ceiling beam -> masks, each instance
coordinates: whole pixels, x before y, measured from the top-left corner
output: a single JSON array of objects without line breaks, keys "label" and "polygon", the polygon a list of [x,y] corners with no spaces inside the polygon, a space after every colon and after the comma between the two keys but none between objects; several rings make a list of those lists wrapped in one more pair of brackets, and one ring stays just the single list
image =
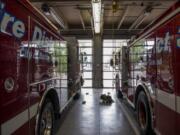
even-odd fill
[{"label": "ceiling beam", "polygon": [[[137,34],[143,30],[141,29],[134,29],[131,31],[128,30],[130,29],[124,29],[114,30],[110,29],[106,29],[104,30],[103,31],[103,35],[101,35],[105,38],[110,39],[112,38],[112,34],[114,34],[113,38],[126,39],[130,39],[130,37]],[[78,38],[91,38],[93,37],[92,30],[90,29],[71,29],[67,30],[61,30],[61,35],[64,36],[74,36]]]},{"label": "ceiling beam", "polygon": [[152,12],[153,8],[151,6],[147,6],[138,17],[135,21],[130,27],[129,30],[133,29],[133,28],[137,29],[142,23],[146,18],[148,16],[150,16],[148,15]]},{"label": "ceiling beam", "polygon": [[[91,1],[89,0],[29,0],[32,2],[51,2],[66,3],[73,3],[71,2],[80,4],[83,3],[91,3]],[[119,2],[157,2],[154,0],[119,0]],[[164,1],[170,2],[175,1],[177,0],[158,0],[158,2],[166,2]],[[108,0],[103,0],[103,3],[111,3],[112,5],[112,1]]]},{"label": "ceiling beam", "polygon": [[127,6],[120,21],[118,25],[117,29],[121,29],[120,28],[128,12],[128,6]]},{"label": "ceiling beam", "polygon": [[129,30],[131,30],[136,26],[138,22],[142,20],[144,18],[144,14],[142,14],[137,17],[137,18],[132,24],[129,28]]},{"label": "ceiling beam", "polygon": [[146,25],[142,31],[143,31],[150,27],[157,19],[158,18],[161,16],[162,15],[159,16],[154,19],[149,23]]},{"label": "ceiling beam", "polygon": [[82,14],[82,12],[83,11],[79,10],[79,15],[82,26],[84,30],[86,29],[84,21]]},{"label": "ceiling beam", "polygon": [[142,19],[141,19],[139,23],[136,24],[135,29],[139,27],[146,18],[145,14]]},{"label": "ceiling beam", "polygon": [[[83,10],[84,9],[86,10],[91,9],[91,1],[89,0],[30,0],[31,2],[39,4],[42,3],[46,3],[51,7],[60,7],[73,6],[77,7],[75,6],[79,5],[77,6]],[[154,2],[156,3],[157,1],[153,0],[119,0],[118,3],[119,4],[123,7],[123,6],[127,7],[126,6],[132,7],[131,6],[136,6],[133,4],[135,3],[139,3],[139,5],[135,5],[137,6],[141,6],[141,2],[146,3],[154,3]],[[101,3],[105,5],[104,10],[112,10],[111,8],[112,5],[112,1],[110,0],[102,0],[104,1]],[[158,0],[158,4],[159,3],[162,2],[176,2],[176,0]],[[160,7],[164,9],[169,8],[165,6],[162,6]],[[124,8],[118,8],[118,10],[122,10]],[[126,2],[130,2],[131,3],[126,3]],[[146,5],[145,3],[144,7]],[[122,3],[125,2],[124,4]],[[110,7],[108,7],[109,5]]]},{"label": "ceiling beam", "polygon": [[90,22],[91,20],[90,24],[91,22],[91,29],[93,37],[94,35],[94,28],[93,23],[92,10],[88,10],[88,12],[90,16]]},{"label": "ceiling beam", "polygon": [[[137,18],[132,24],[129,28],[129,30],[132,30],[134,27],[136,29],[144,20],[147,14],[151,12],[152,9],[152,7],[151,10],[147,10],[150,9],[148,6],[146,7],[144,8],[146,9],[143,9],[139,16]],[[148,12],[147,13],[147,11],[148,11]]]}]

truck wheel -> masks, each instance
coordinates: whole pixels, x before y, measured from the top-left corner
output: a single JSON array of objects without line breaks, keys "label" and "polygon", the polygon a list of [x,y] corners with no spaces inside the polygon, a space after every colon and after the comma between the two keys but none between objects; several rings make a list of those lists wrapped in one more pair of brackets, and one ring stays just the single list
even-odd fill
[{"label": "truck wheel", "polygon": [[123,95],[121,91],[120,92],[119,82],[119,78],[120,77],[116,76],[116,94],[117,98],[118,98],[122,99],[123,97]]},{"label": "truck wheel", "polygon": [[81,96],[79,92],[75,94],[73,98],[75,100],[76,100],[80,99],[80,95]]},{"label": "truck wheel", "polygon": [[54,133],[53,134],[54,130],[54,122],[55,118],[54,113],[54,109],[52,103],[49,99],[46,99],[42,107],[42,110],[41,110],[39,119],[38,124],[38,135],[53,135]]},{"label": "truck wheel", "polygon": [[140,128],[141,134],[144,135],[151,135],[152,132],[151,121],[150,108],[149,107],[148,100],[144,92],[142,91],[141,91],[138,96],[137,105],[136,104],[137,109],[136,107],[137,111],[137,118]]},{"label": "truck wheel", "polygon": [[118,98],[123,99],[123,95],[121,91],[120,90],[116,90],[117,99]]}]

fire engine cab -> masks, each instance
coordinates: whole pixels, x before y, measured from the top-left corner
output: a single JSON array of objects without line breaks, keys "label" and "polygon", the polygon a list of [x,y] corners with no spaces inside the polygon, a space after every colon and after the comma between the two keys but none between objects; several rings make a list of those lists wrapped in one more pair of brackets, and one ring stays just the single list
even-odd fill
[{"label": "fire engine cab", "polygon": [[[35,134],[39,135],[44,134],[54,134],[54,124],[55,120],[63,110],[67,104],[77,92],[80,88],[73,89],[72,92],[68,92],[67,81],[67,65],[62,65],[62,61],[67,64],[66,54],[62,56],[62,51],[67,53],[64,40],[59,33],[57,28],[43,15],[27,0],[1,0],[0,3],[0,71],[0,135],[8,135],[15,134],[22,135]],[[75,81],[77,86],[80,83],[79,78],[81,78],[78,72]]]},{"label": "fire engine cab", "polygon": [[154,131],[158,134],[169,135],[177,135],[180,131],[179,124],[180,126],[180,78],[179,74],[180,62],[180,15],[180,3],[178,2],[168,10],[153,23],[133,40],[130,41],[127,47],[122,47],[120,51],[116,53],[118,57],[114,59],[119,62],[113,62],[115,63],[119,63],[113,66],[120,69],[116,72],[116,90],[117,96],[121,98],[124,97],[137,113],[137,118],[140,128],[142,135],[152,134],[152,131]]}]

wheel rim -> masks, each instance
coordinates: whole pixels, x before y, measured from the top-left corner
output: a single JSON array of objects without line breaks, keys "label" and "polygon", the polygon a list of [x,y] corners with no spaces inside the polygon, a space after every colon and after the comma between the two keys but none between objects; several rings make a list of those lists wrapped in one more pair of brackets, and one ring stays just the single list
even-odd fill
[{"label": "wheel rim", "polygon": [[52,127],[53,119],[51,110],[50,106],[46,108],[45,108],[43,112],[42,113],[40,124],[40,135],[51,135]]},{"label": "wheel rim", "polygon": [[141,101],[139,104],[139,108],[138,106],[139,110],[138,113],[139,123],[142,129],[143,127],[143,130],[146,126],[147,121],[146,116],[146,110],[145,106]]}]

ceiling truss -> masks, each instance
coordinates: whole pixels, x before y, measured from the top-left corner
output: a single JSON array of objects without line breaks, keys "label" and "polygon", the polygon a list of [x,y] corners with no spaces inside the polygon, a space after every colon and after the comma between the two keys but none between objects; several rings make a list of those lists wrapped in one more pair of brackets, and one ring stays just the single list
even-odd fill
[{"label": "ceiling truss", "polygon": [[[117,1],[118,7],[116,12],[112,14],[112,1],[108,0],[103,0],[103,12],[104,10],[103,17],[103,37],[110,38],[114,37],[117,38],[121,38],[126,39],[137,34],[154,22],[160,15],[174,3],[177,1],[175,0],[120,0]],[[42,13],[41,6],[44,2],[45,3],[56,12],[59,17],[63,19],[66,27],[65,28],[59,27],[62,35],[67,36],[75,36],[81,38],[88,38],[93,37],[94,33],[93,34],[94,29],[93,27],[91,7],[91,0],[30,0]],[[51,18],[47,16],[47,18],[51,20],[57,27],[58,23]],[[146,10],[150,8],[151,9],[146,16]]]}]

